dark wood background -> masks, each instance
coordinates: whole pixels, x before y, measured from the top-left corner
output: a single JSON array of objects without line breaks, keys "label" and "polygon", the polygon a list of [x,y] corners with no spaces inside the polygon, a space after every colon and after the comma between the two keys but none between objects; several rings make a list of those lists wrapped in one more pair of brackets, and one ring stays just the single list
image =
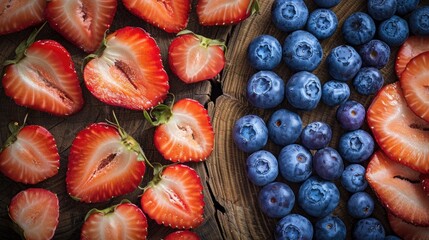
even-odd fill
[{"label": "dark wood background", "polygon": [[[149,32],[156,40],[160,47],[165,69],[169,73],[171,90],[177,98],[190,97],[198,100],[208,108],[216,134],[214,151],[207,161],[200,163],[190,163],[199,173],[204,186],[205,204],[205,222],[194,230],[204,239],[271,239],[274,231],[276,220],[265,217],[259,209],[257,201],[257,195],[260,188],[252,185],[246,178],[245,163],[247,155],[236,148],[232,140],[232,126],[239,117],[251,113],[260,115],[266,120],[275,109],[269,110],[256,109],[250,106],[245,97],[246,81],[257,71],[249,66],[246,57],[247,46],[252,39],[261,34],[270,34],[275,36],[282,44],[287,34],[277,30],[271,22],[271,6],[274,0],[260,0],[260,13],[237,25],[232,26],[204,27],[198,24],[195,9],[196,1],[194,0],[188,28],[196,33],[212,38],[224,39],[228,48],[226,53],[227,63],[222,73],[215,79],[189,85],[183,84],[170,72],[167,61],[167,49],[175,34],[169,34],[130,14],[119,0],[118,9],[110,31],[126,26],[139,26]],[[118,203],[125,198],[139,205],[141,190],[98,204],[86,204],[75,201],[66,193],[65,178],[69,149],[74,138],[79,131],[91,123],[112,119],[112,111],[114,110],[123,128],[140,143],[148,158],[153,162],[167,163],[156,150],[152,143],[153,130],[144,119],[143,112],[108,106],[94,98],[85,87],[80,69],[86,54],[68,42],[46,25],[37,39],[54,39],[63,44],[71,54],[81,81],[85,102],[84,108],[76,114],[65,118],[52,116],[48,114],[18,106],[0,90],[0,139],[2,144],[9,135],[7,125],[11,121],[22,122],[25,115],[29,114],[27,124],[40,124],[49,129],[56,139],[61,158],[61,166],[57,175],[36,185],[27,185],[16,183],[0,174],[0,239],[19,239],[13,231],[11,221],[8,216],[7,207],[12,197],[21,190],[31,187],[41,187],[51,190],[58,195],[60,203],[60,221],[53,239],[79,239],[81,226],[85,215],[91,208],[104,208]],[[366,11],[366,0],[344,1],[333,9],[338,16],[339,26],[334,36],[321,42],[324,49],[324,60],[331,48],[344,43],[340,28],[346,16],[356,11]],[[344,131],[337,125],[334,115],[336,109],[320,103],[317,109],[309,112],[297,111],[302,118],[304,125],[313,121],[324,121],[330,124],[334,133],[331,146],[336,148],[337,140]],[[31,33],[33,28],[0,37],[0,63],[13,57],[15,47]],[[350,195],[340,186],[342,200],[334,213],[342,218],[347,225],[349,238],[354,220],[347,216],[344,204]],[[157,224],[149,219],[149,239],[158,239],[175,230]],[[383,70],[386,84],[397,80],[393,72],[393,61],[397,51],[396,47],[392,52],[391,60]],[[391,233],[383,208],[377,203],[374,215],[383,221],[387,233]],[[351,99],[358,100],[367,107],[374,96],[362,96],[356,93],[351,85]],[[322,82],[330,80],[323,62],[314,72]],[[286,82],[291,73],[282,62],[275,70]],[[277,155],[281,148],[270,142],[265,148]],[[140,186],[145,186],[152,176],[149,168]],[[306,0],[310,11],[316,8],[314,1]],[[307,216],[296,204],[293,211]],[[293,109],[285,102],[278,107]],[[298,185],[290,184],[297,194]],[[279,176],[278,181],[284,181]],[[309,217],[311,221],[317,220]]]}]

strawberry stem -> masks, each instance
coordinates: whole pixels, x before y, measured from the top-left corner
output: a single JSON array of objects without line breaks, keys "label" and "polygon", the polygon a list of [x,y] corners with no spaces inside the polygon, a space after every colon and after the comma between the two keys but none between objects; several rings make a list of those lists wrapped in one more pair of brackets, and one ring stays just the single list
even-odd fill
[{"label": "strawberry stem", "polygon": [[174,104],[175,100],[175,96],[169,92],[168,96],[172,99],[168,99],[164,102],[166,102],[166,104],[160,104],[150,110],[149,112],[145,111],[143,113],[146,120],[153,126],[158,126],[167,123],[170,119],[173,114],[172,112],[172,108]]},{"label": "strawberry stem", "polygon": [[162,177],[162,173],[165,168],[170,165],[163,165],[157,162],[155,163],[154,163],[152,167],[153,169],[153,177],[151,181],[143,188],[139,187],[140,189],[144,191],[148,188],[155,186],[157,183],[161,181]]},{"label": "strawberry stem", "polygon": [[10,130],[11,134],[7,139],[4,144],[2,148],[0,148],[0,152],[1,152],[16,141],[17,140],[17,136],[21,130],[25,125],[27,120],[28,114],[26,114],[24,118],[23,124],[21,125],[17,122],[12,122],[8,124],[9,132]]},{"label": "strawberry stem", "polygon": [[85,71],[84,70],[84,68],[88,62],[95,58],[96,58],[100,57],[103,53],[107,46],[107,43],[106,38],[108,30],[107,29],[104,33],[104,36],[102,41],[99,47],[95,52],[90,54],[83,59],[83,63],[81,67],[81,72]]},{"label": "strawberry stem", "polygon": [[251,12],[250,16],[251,15],[258,13],[259,13],[260,7],[259,1],[257,0],[252,0],[248,7],[247,11],[246,11],[247,13]]},{"label": "strawberry stem", "polygon": [[198,38],[200,42],[200,46],[207,48],[211,46],[220,46],[224,52],[225,52],[227,48],[225,44],[225,41],[216,39],[211,39],[201,35],[196,34],[193,32],[189,30],[181,30],[176,36],[191,34]]}]

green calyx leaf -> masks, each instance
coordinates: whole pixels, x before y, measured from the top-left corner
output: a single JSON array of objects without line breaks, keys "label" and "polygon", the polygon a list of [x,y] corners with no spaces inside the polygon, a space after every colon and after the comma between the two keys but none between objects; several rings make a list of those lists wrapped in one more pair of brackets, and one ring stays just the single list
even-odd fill
[{"label": "green calyx leaf", "polygon": [[103,40],[102,41],[99,47],[95,52],[90,54],[83,59],[83,62],[81,68],[81,72],[83,72],[85,67],[87,63],[93,59],[100,57],[103,53],[107,46],[107,42],[106,38],[108,30],[106,30],[104,34]]},{"label": "green calyx leaf", "polygon": [[88,212],[85,217],[85,222],[87,219],[87,218],[93,214],[97,214],[99,213],[103,215],[106,215],[114,212],[117,206],[118,206],[125,203],[132,203],[127,199],[123,199],[119,204],[113,205],[104,209],[99,210],[101,209],[94,208],[89,211]]},{"label": "green calyx leaf", "polygon": [[248,7],[247,12],[249,13],[250,11],[250,15],[252,15],[258,13],[259,13],[260,9],[260,5],[258,0],[252,0]]},{"label": "green calyx leaf", "polygon": [[149,188],[153,187],[159,183],[162,179],[162,173],[166,166],[163,165],[157,162],[155,164],[154,162],[152,166],[153,168],[153,177],[152,179],[146,186],[142,188],[140,187],[141,190],[145,191]]},{"label": "green calyx leaf", "polygon": [[176,35],[179,36],[189,34],[191,34],[198,38],[200,42],[200,46],[207,48],[211,46],[219,46],[224,50],[222,51],[226,51],[227,48],[225,44],[225,41],[216,39],[211,39],[201,35],[196,34],[193,32],[189,30],[182,30]]},{"label": "green calyx leaf", "polygon": [[160,104],[156,106],[149,111],[144,111],[143,113],[146,120],[153,126],[158,126],[167,123],[173,115],[172,110],[173,104],[174,106],[175,97],[173,94],[169,93],[169,95],[168,93],[169,99],[165,100],[165,104]]},{"label": "green calyx leaf", "polygon": [[24,121],[22,125],[21,125],[17,122],[12,122],[8,124],[8,127],[11,134],[7,139],[4,144],[2,148],[0,148],[0,152],[1,152],[9,146],[13,144],[17,139],[17,136],[23,127],[25,126],[27,118],[28,115],[26,115],[24,119]]}]

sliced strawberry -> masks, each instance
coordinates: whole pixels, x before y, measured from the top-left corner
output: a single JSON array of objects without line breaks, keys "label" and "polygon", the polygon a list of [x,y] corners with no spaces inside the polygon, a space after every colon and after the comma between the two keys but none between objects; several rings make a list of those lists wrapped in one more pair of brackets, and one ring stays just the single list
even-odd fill
[{"label": "sliced strawberry", "polygon": [[197,11],[199,22],[202,25],[208,26],[221,25],[227,25],[239,23],[258,11],[259,9],[259,5],[258,0],[198,0],[196,12]]},{"label": "sliced strawberry", "polygon": [[89,61],[84,68],[84,79],[87,87],[94,96],[104,103],[136,110],[149,109],[163,101],[166,97],[169,87],[168,80],[168,76],[164,69],[159,48],[155,40],[146,32],[143,29],[135,27],[124,27],[107,36],[105,40],[105,46],[101,50],[100,55]]},{"label": "sliced strawberry", "polygon": [[4,146],[0,151],[0,172],[14,181],[26,184],[35,184],[44,180],[57,174],[60,164],[60,158],[55,140],[53,136],[46,128],[37,125],[19,126],[17,122],[9,125],[11,131],[11,135],[6,141]]},{"label": "sliced strawberry", "polygon": [[411,59],[406,68],[403,72],[400,78],[400,85],[402,89],[405,99],[410,109],[418,116],[429,122],[429,52],[424,52],[415,57]]},{"label": "sliced strawberry", "polygon": [[143,153],[138,143],[130,136],[124,132],[122,128],[104,123],[94,123],[79,132],[72,143],[71,149],[69,154],[66,181],[68,193],[74,198],[80,201],[87,202],[99,202],[134,191],[140,183],[145,172],[145,166]]},{"label": "sliced strawberry", "polygon": [[0,3],[0,35],[2,35],[22,30],[28,27],[36,25],[44,21],[44,12],[47,2],[46,0],[33,0],[29,1],[15,0],[2,0]]},{"label": "sliced strawberry", "polygon": [[369,107],[367,113],[367,121],[378,144],[383,151],[393,160],[406,165],[422,173],[429,173],[429,148],[426,146],[429,141],[429,123],[420,118],[413,113],[407,105],[398,82],[387,85],[381,89]]},{"label": "sliced strawberry", "polygon": [[218,40],[213,40],[193,33],[189,31],[182,31],[179,36],[174,39],[169,46],[168,57],[170,68],[174,74],[176,74],[180,79],[186,83],[192,83],[202,81],[207,79],[211,79],[218,75],[224,67],[225,63],[225,59],[224,50],[225,46],[223,42]]},{"label": "sliced strawberry", "polygon": [[194,228],[200,225],[203,221],[204,206],[203,195],[203,189],[200,178],[195,170],[182,164],[154,168],[154,179],[149,183],[144,192],[141,199],[141,205],[144,212],[158,223],[175,228],[185,229]]},{"label": "sliced strawberry", "polygon": [[16,59],[7,61],[5,71],[2,82],[6,95],[12,98],[16,104],[31,108],[37,110],[60,116],[66,116],[75,113],[81,109],[84,102],[79,80],[76,72],[74,68],[74,64],[69,53],[62,45],[55,41],[51,40],[41,40],[34,42],[37,31],[30,36],[30,38],[19,45],[16,51]]},{"label": "sliced strawberry", "polygon": [[145,116],[153,125],[157,126],[154,135],[154,144],[158,151],[162,154],[165,159],[175,162],[202,161],[206,159],[212,152],[214,145],[214,133],[207,110],[198,101],[188,98],[177,101],[173,106],[159,105],[149,112],[145,112]]},{"label": "sliced strawberry", "polygon": [[117,7],[117,0],[78,0],[50,0],[47,5],[45,13],[46,18],[50,26],[58,32],[65,38],[86,52],[93,52],[99,47],[103,39],[104,34],[111,24],[115,15]]},{"label": "sliced strawberry", "polygon": [[139,239],[143,240],[147,238],[148,226],[146,217],[140,208],[134,204],[127,202],[123,202],[119,204],[102,210],[93,209],[88,212],[81,230],[81,240],[114,239]]},{"label": "sliced strawberry", "polygon": [[381,203],[394,215],[412,224],[423,226],[429,226],[429,212],[426,210],[429,209],[429,199],[423,190],[419,178],[420,173],[409,168],[401,164],[391,160],[381,151],[377,151],[372,157],[367,167],[366,174],[365,176],[369,184],[376,194]]},{"label": "sliced strawberry", "polygon": [[420,178],[423,189],[429,197],[429,174],[423,174],[419,176],[421,177]]},{"label": "sliced strawberry", "polygon": [[122,2],[129,11],[133,14],[141,18],[147,22],[170,33],[176,33],[186,28],[189,20],[189,15],[191,8],[191,0],[167,0],[169,1],[161,0],[123,0]]},{"label": "sliced strawberry", "polygon": [[56,194],[52,193],[51,191],[40,188],[30,188],[20,192],[13,197],[8,208],[10,218],[20,227],[24,238],[28,240],[39,240],[52,239],[55,233],[55,231],[59,222],[59,202]]},{"label": "sliced strawberry", "polygon": [[402,45],[398,51],[395,63],[395,67],[396,75],[400,78],[402,73],[405,69],[410,60],[421,53],[428,51],[429,51],[429,37],[417,36],[410,36]]},{"label": "sliced strawberry", "polygon": [[402,239],[411,240],[424,240],[428,239],[429,233],[429,227],[426,227],[418,226],[408,223],[397,217],[392,214],[388,213],[388,219],[390,226],[395,233]]},{"label": "sliced strawberry", "polygon": [[195,233],[191,231],[187,230],[180,230],[173,232],[167,235],[164,239],[165,240],[200,240],[200,237]]}]

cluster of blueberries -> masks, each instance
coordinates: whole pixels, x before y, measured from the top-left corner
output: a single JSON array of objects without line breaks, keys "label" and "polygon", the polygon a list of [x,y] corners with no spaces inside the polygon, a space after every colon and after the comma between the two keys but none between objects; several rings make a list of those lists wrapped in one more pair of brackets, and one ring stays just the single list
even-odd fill
[{"label": "cluster of blueberries", "polygon": [[[429,7],[418,7],[419,0],[367,0],[367,12],[356,12],[346,18],[341,28],[343,38],[347,45],[341,45],[332,49],[326,59],[327,70],[332,79],[322,84],[318,77],[312,73],[321,63],[323,56],[323,50],[320,41],[333,35],[339,26],[336,14],[330,9],[340,3],[340,0],[313,0],[320,8],[310,12],[303,0],[274,0],[272,7],[272,21],[275,27],[288,34],[282,46],[275,37],[268,35],[261,35],[252,40],[248,47],[248,58],[250,65],[258,71],[248,80],[246,92],[249,103],[256,108],[265,109],[276,109],[266,122],[260,117],[253,114],[245,115],[236,121],[233,130],[233,139],[239,149],[249,154],[246,165],[249,180],[254,184],[261,187],[258,197],[260,208],[268,217],[279,219],[274,235],[276,239],[313,239],[346,239],[346,227],[343,221],[332,214],[340,200],[339,188],[334,182],[338,180],[346,191],[352,193],[347,203],[347,213],[357,220],[353,228],[352,237],[356,239],[400,239],[392,235],[385,237],[385,231],[380,221],[370,216],[374,209],[374,200],[365,190],[368,184],[365,179],[365,168],[361,164],[372,156],[375,145],[372,136],[361,128],[365,120],[366,108],[360,103],[350,99],[350,89],[347,83],[350,79],[355,91],[363,95],[371,95],[377,93],[384,84],[383,76],[380,70],[388,63],[390,56],[390,47],[400,46],[408,37],[410,33],[420,35],[429,35]],[[326,106],[337,107],[336,120],[345,131],[340,137],[337,149],[330,147],[333,132],[328,124],[320,121],[311,122],[304,127],[301,118],[296,112],[284,108],[277,108],[285,99],[294,109],[308,111],[316,108],[321,100]],[[294,73],[286,82],[273,71],[282,61]],[[282,147],[278,157],[263,149],[269,140]],[[295,205],[295,200],[305,213],[318,219],[314,226],[305,216],[291,212]],[[295,194],[287,182],[300,184],[296,199]],[[278,181],[279,174],[286,181]],[[401,17],[407,15],[408,22]],[[374,39],[377,32],[378,39]]]}]

